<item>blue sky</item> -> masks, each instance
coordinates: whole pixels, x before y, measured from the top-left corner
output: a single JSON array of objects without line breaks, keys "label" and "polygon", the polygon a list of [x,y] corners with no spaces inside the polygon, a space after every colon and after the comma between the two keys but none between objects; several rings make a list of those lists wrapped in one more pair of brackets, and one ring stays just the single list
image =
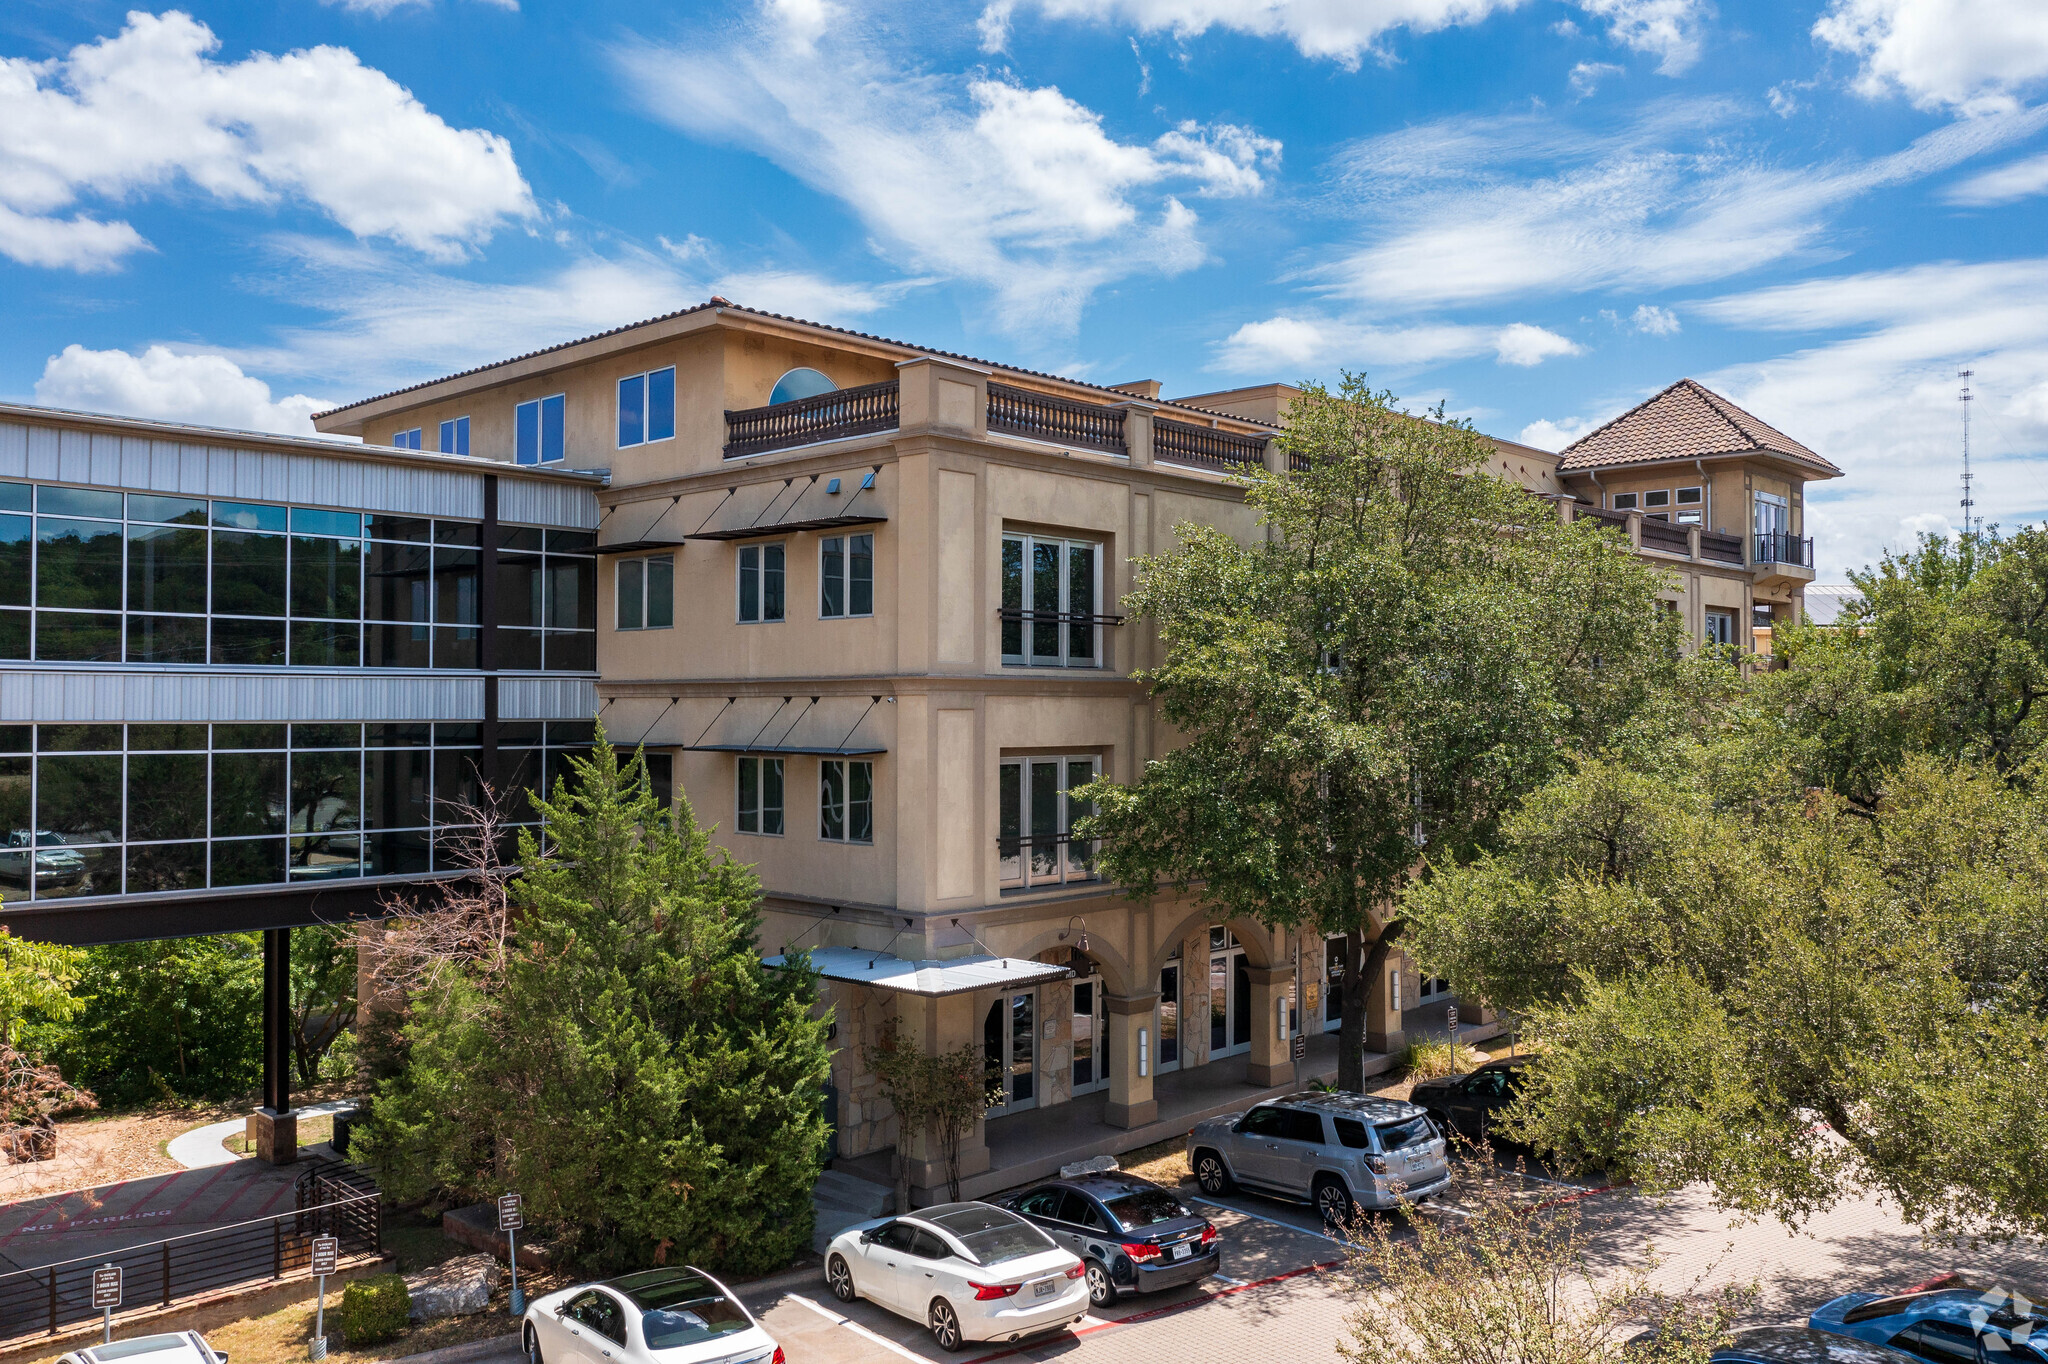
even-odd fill
[{"label": "blue sky", "polygon": [[1492,433],[1555,447],[1683,375],[1699,378],[1835,460],[1849,476],[1815,490],[1811,521],[1825,578],[1956,521],[1959,425],[1955,370],[1975,368],[1979,512],[2010,527],[2048,511],[2048,4],[2018,0],[988,0],[965,4],[798,0],[671,6],[507,0],[303,0],[148,11],[86,0],[10,0],[0,33],[0,393],[23,401],[293,431],[317,408],[723,294],[742,303],[1103,382],[1159,378],[1169,395],[1363,370],[1416,406],[1440,401]]}]

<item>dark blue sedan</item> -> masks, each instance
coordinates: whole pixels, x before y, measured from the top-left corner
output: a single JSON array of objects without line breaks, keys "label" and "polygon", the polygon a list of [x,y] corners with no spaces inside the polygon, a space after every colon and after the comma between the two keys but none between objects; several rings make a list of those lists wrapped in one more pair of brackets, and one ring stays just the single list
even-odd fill
[{"label": "dark blue sedan", "polygon": [[1172,1192],[1135,1176],[1109,1172],[1047,1182],[1004,1201],[1002,1205],[1029,1219],[1084,1262],[1092,1307],[1112,1305],[1122,1293],[1147,1293],[1194,1283],[1219,1271],[1221,1238],[1213,1224],[1189,1211]]},{"label": "dark blue sedan", "polygon": [[2031,1294],[2015,1288],[1966,1284],[1952,1276],[1920,1289],[1888,1296],[1857,1292],[1833,1299],[1814,1312],[1808,1323],[1812,1329],[1888,1346],[1933,1364],[2048,1364],[2048,1308],[2037,1303]]}]

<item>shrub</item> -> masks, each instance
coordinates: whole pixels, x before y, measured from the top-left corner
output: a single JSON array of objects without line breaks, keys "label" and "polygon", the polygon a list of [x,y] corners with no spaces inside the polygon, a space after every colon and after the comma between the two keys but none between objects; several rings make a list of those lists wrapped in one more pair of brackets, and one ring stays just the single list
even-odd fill
[{"label": "shrub", "polygon": [[397,1272],[371,1276],[350,1282],[343,1293],[338,1313],[341,1330],[350,1349],[390,1340],[405,1328],[410,1318],[410,1294],[403,1279]]},{"label": "shrub", "polygon": [[1469,1046],[1456,1046],[1448,1039],[1411,1041],[1403,1054],[1402,1061],[1412,1079],[1421,1080],[1474,1070],[1488,1062],[1487,1054]]}]

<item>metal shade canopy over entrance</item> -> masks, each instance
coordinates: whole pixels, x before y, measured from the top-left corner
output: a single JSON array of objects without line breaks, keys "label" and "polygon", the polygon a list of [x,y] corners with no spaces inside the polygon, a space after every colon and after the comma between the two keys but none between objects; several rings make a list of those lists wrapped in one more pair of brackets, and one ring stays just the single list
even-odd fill
[{"label": "metal shade canopy over entrance", "polygon": [[[1019,989],[1068,978],[1073,974],[1069,967],[1026,959],[981,955],[938,961],[910,961],[885,953],[842,947],[824,947],[810,953],[811,966],[825,978],[927,997],[942,997],[992,989]],[[784,955],[765,957],[763,965],[777,970],[787,962]]]}]

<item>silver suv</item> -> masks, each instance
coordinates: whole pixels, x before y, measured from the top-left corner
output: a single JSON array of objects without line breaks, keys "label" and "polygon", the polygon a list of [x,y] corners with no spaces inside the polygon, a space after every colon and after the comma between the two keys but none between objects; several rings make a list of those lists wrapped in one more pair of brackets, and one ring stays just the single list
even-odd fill
[{"label": "silver suv", "polygon": [[1438,1193],[1450,1180],[1445,1141],[1421,1106],[1345,1092],[1307,1091],[1269,1101],[1236,1118],[1215,1118],[1197,1125],[1188,1136],[1188,1156],[1200,1188],[1213,1197],[1239,1185],[1258,1192],[1313,1202],[1327,1223],[1347,1221],[1358,1206],[1379,1210]]}]

